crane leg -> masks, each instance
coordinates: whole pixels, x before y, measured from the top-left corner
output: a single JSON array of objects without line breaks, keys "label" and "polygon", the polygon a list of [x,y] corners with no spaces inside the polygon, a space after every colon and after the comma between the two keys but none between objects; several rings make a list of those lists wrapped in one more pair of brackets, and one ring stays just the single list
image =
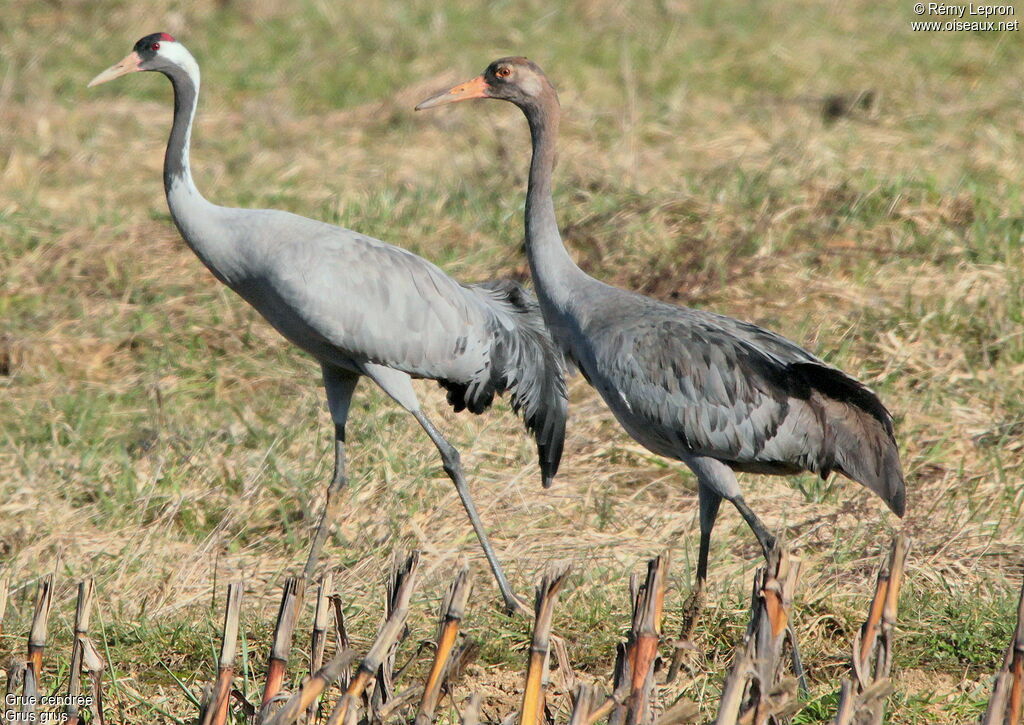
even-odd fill
[{"label": "crane leg", "polygon": [[441,434],[422,411],[412,411],[414,416],[434,443],[441,455],[444,469],[453,482],[464,506],[504,599],[506,610],[509,614],[519,612],[529,616],[530,612],[527,606],[514,593],[505,575],[477,511],[464,476],[459,453]]},{"label": "crane leg", "polygon": [[692,639],[696,623],[703,610],[705,602],[705,586],[707,578],[708,563],[711,535],[720,507],[722,496],[699,482],[698,487],[698,495],[700,518],[700,539],[696,577],[692,591],[683,606],[683,623],[666,679],[673,682],[680,668],[684,651],[693,648]]},{"label": "crane leg", "polygon": [[741,514],[755,535],[762,547],[765,558],[767,559],[770,551],[776,544],[776,537],[772,535],[764,524],[748,506],[742,496],[738,495],[729,499]]},{"label": "crane leg", "polygon": [[511,614],[517,612],[530,616],[530,610],[514,593],[506,578],[478,514],[463,473],[459,453],[439,432],[421,410],[409,376],[405,373],[373,363],[363,363],[362,370],[370,377],[392,398],[415,417],[437,448],[442,458],[444,470],[454,483],[501,592],[507,611]]},{"label": "crane leg", "polygon": [[328,400],[328,404],[335,426],[334,440],[335,458],[332,478],[327,490],[325,502],[310,548],[309,554],[304,568],[304,576],[307,586],[311,585],[329,530],[336,517],[340,496],[347,483],[345,460],[345,428],[351,401],[359,376],[340,369],[323,365],[323,371],[325,388]]},{"label": "crane leg", "polygon": [[698,494],[700,517],[700,541],[696,579],[698,589],[702,589],[707,577],[708,562],[711,534],[716,521],[722,499],[720,495],[705,485],[699,485]]},{"label": "crane leg", "polygon": [[705,602],[705,588],[708,571],[708,564],[711,536],[719,511],[723,496],[718,492],[718,486],[709,485],[706,481],[713,480],[716,474],[722,475],[716,469],[717,462],[711,462],[708,458],[686,462],[697,475],[700,529],[700,538],[696,576],[692,591],[683,606],[681,630],[667,675],[667,682],[674,681],[680,669],[685,651],[695,649],[692,640],[695,626],[703,610]]},{"label": "crane leg", "polygon": [[722,499],[720,495],[708,487],[698,484],[698,493],[700,520],[700,538],[696,576],[693,589],[684,607],[683,625],[681,639],[690,640],[697,620],[703,608],[705,597],[704,591],[708,572],[708,564],[711,536]]},{"label": "crane leg", "polygon": [[311,545],[308,557],[304,569],[304,577],[308,587],[312,584],[313,576],[318,565],[321,552],[331,525],[336,516],[340,495],[347,484],[347,478],[345,472],[345,431],[344,427],[335,425],[335,459],[334,472],[326,493],[325,503]]},{"label": "crane leg", "polygon": [[[749,507],[740,495],[731,500],[754,533],[762,547],[765,558],[767,559],[770,551],[777,543],[776,537],[769,533],[768,529]],[[801,691],[805,695],[809,690],[795,632],[790,622],[787,626],[787,636],[790,642],[791,663]]]}]

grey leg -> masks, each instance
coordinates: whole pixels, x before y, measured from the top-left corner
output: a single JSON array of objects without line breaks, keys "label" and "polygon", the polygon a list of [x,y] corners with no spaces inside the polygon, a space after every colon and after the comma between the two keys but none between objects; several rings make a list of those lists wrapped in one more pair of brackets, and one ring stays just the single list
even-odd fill
[{"label": "grey leg", "polygon": [[500,589],[509,614],[518,611],[530,617],[531,611],[514,593],[505,576],[477,512],[464,477],[458,452],[437,430],[421,410],[408,374],[367,362],[362,369],[389,395],[413,415],[426,432],[440,452],[445,471],[454,483]]},{"label": "grey leg", "polygon": [[311,586],[326,538],[336,517],[340,496],[347,483],[345,467],[345,428],[352,395],[358,382],[358,375],[342,370],[324,365],[323,370],[325,388],[332,417],[335,424],[334,446],[335,458],[332,478],[327,490],[325,502],[310,548],[309,554],[304,569],[304,576],[307,586]]},{"label": "grey leg", "polygon": [[757,538],[762,547],[764,555],[767,558],[770,551],[776,542],[776,537],[769,533],[768,529],[763,523],[749,507],[741,496],[736,496],[730,500],[743,517]]},{"label": "grey leg", "polygon": [[683,627],[681,637],[686,640],[690,639],[697,619],[702,611],[704,603],[704,592],[708,571],[708,563],[711,535],[719,510],[722,499],[720,495],[706,486],[699,484],[698,491],[700,518],[700,539],[696,577],[693,590],[685,606],[684,611]]},{"label": "grey leg", "polygon": [[732,502],[740,512],[759,540],[766,556],[774,541],[765,526],[746,504],[740,492],[734,471],[716,459],[701,457],[683,459],[697,477],[700,518],[700,542],[695,583],[693,591],[684,606],[682,629],[668,674],[669,682],[676,676],[681,664],[684,649],[693,649],[691,639],[696,622],[702,611],[704,603],[704,593],[708,572],[708,563],[711,535],[723,498]]},{"label": "grey leg", "polygon": [[338,500],[342,491],[347,485],[347,479],[345,471],[345,430],[343,426],[335,425],[335,457],[334,472],[326,493],[325,503],[311,545],[308,557],[304,569],[304,576],[307,586],[311,586],[326,537],[337,512]]},{"label": "grey leg", "polygon": [[[769,533],[768,529],[749,507],[741,496],[733,498],[732,502],[736,507],[754,533],[762,547],[764,555],[767,559],[770,551],[775,545],[777,541],[776,537]],[[809,691],[795,632],[791,623],[787,627],[787,633],[791,646],[791,661],[794,674],[797,679],[801,692],[805,694]]]},{"label": "grey leg", "polygon": [[711,535],[720,507],[722,496],[701,482],[701,477],[698,472],[698,493],[700,524],[700,539],[696,577],[692,591],[683,606],[683,623],[667,676],[668,683],[674,681],[682,664],[684,650],[693,649],[692,638],[696,623],[703,609],[705,600],[704,590],[707,578],[708,563]]},{"label": "grey leg", "polygon": [[704,485],[699,485],[698,491],[700,518],[700,543],[697,570],[697,586],[702,588],[707,578],[708,559],[711,535],[719,510],[722,499],[720,495]]},{"label": "grey leg", "polygon": [[530,612],[527,606],[516,596],[508,582],[477,511],[464,476],[458,451],[447,441],[422,412],[417,410],[413,414],[440,452],[444,469],[454,484],[484,552],[504,600],[507,612],[511,614],[517,611],[529,616]]},{"label": "grey leg", "polygon": [[702,591],[708,577],[708,564],[711,535],[718,516],[721,503],[723,498],[731,500],[738,498],[742,501],[734,472],[724,464],[717,460],[703,457],[696,457],[684,461],[696,475],[698,482],[698,495],[700,522],[700,542],[696,576],[695,591]]}]

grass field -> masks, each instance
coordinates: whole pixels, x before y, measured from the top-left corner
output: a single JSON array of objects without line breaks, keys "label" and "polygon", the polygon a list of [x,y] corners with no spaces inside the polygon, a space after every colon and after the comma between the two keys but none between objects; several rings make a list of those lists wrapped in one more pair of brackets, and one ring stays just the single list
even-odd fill
[{"label": "grass field", "polygon": [[[139,74],[90,91],[84,85],[149,32],[166,30],[188,45],[203,69],[203,91],[193,144],[193,167],[199,188],[217,204],[284,209],[337,223],[409,248],[465,281],[526,273],[521,222],[529,139],[521,115],[505,103],[413,114],[415,102],[508,53],[526,54],[546,68],[560,94],[565,115],[555,199],[568,246],[589,273],[664,299],[711,309],[772,327],[869,383],[894,412],[908,481],[908,516],[900,523],[870,493],[847,481],[742,476],[750,505],[799,549],[807,564],[795,615],[812,686],[800,723],[829,719],[854,630],[865,614],[878,555],[901,526],[915,539],[901,610],[891,722],[964,723],[978,717],[1007,641],[1024,562],[1024,114],[1024,46],[1018,33],[911,33],[911,3],[837,2],[718,3],[711,0],[400,3],[185,1],[4,0],[0,22],[0,555],[16,584],[0,652],[22,648],[37,577],[57,571],[53,634],[64,647],[77,577],[97,577],[100,635],[118,683],[109,693],[114,722],[189,721],[195,711],[185,691],[211,679],[225,581],[246,578],[246,640],[263,648],[283,577],[298,569],[329,472],[331,428],[314,365],[208,273],[176,234],[163,197],[160,172],[171,111],[169,83],[155,74]],[[576,377],[563,471],[551,491],[542,491],[530,441],[504,402],[483,417],[451,414],[433,383],[418,384],[425,407],[462,451],[472,488],[515,586],[525,593],[553,559],[571,561],[576,571],[554,620],[581,672],[603,678],[628,622],[627,579],[644,559],[670,548],[673,560],[667,631],[676,631],[698,544],[695,483],[685,468],[650,455],[620,431],[595,393]],[[393,550],[423,549],[424,573],[410,642],[429,637],[438,600],[461,559],[470,561],[477,582],[467,627],[485,646],[455,698],[484,687],[486,718],[512,710],[530,625],[503,616],[483,558],[432,446],[411,418],[364,382],[349,427],[351,481],[343,522],[327,549],[361,647],[379,624],[384,569]],[[745,622],[750,577],[761,556],[737,512],[723,512],[712,552],[710,601],[683,693],[710,710]],[[873,91],[873,102],[833,121],[822,116],[825,96]]]}]

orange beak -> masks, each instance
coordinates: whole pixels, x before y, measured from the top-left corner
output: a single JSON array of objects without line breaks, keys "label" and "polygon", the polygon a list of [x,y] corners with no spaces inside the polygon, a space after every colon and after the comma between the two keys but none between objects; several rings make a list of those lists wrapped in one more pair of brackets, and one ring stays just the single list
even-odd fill
[{"label": "orange beak", "polygon": [[418,111],[431,108],[450,103],[478,98],[487,98],[489,87],[483,75],[455,86],[448,90],[432,96],[421,102],[414,108]]},{"label": "orange beak", "polygon": [[89,82],[88,87],[92,87],[112,80],[126,74],[143,70],[139,67],[142,61],[136,52],[132,52],[119,62],[99,74]]}]

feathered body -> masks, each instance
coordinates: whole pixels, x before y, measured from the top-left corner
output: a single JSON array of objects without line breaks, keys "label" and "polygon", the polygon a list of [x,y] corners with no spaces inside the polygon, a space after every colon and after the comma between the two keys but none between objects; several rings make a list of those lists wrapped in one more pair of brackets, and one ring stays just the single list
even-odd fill
[{"label": "feathered body", "polygon": [[590,279],[577,286],[571,298],[550,313],[556,338],[632,437],[655,453],[683,460],[712,457],[734,470],[767,474],[793,474],[807,469],[825,478],[835,470],[875,491],[900,516],[904,511],[904,484],[889,412],[869,388],[783,337],[755,325],[710,312],[664,303]]},{"label": "feathered body", "polygon": [[[344,228],[276,210],[252,210],[216,207],[194,194],[178,192],[179,181],[172,181],[168,195],[171,212],[182,233],[213,273],[257,310],[278,332],[322,363],[372,377],[376,365],[413,377],[436,380],[449,391],[449,400],[455,409],[481,413],[489,408],[495,396],[510,391],[512,404],[536,436],[546,486],[557,471],[564,434],[566,407],[561,363],[531,293],[510,279],[467,285],[455,281],[430,262],[406,250]],[[228,260],[192,244],[197,234],[189,225],[198,205],[205,204],[202,235],[216,238],[229,254]]]},{"label": "feathered body", "polygon": [[698,590],[706,576],[710,537],[722,498],[735,504],[768,554],[774,539],[743,498],[734,471],[789,475],[806,470],[826,477],[835,470],[865,485],[880,496],[897,515],[904,515],[905,489],[890,413],[867,387],[784,338],[761,327],[709,312],[671,305],[603,283],[587,275],[571,259],[561,239],[554,208],[552,184],[560,110],[556,92],[539,66],[522,57],[494,60],[480,76],[427,99],[416,107],[420,109],[476,98],[492,98],[513,103],[523,111],[531,131],[532,151],[525,211],[526,252],[542,313],[557,345],[595,387],[625,430],[650,451],[682,461],[697,475],[701,530],[697,572]]},{"label": "feathered body", "polygon": [[506,392],[536,438],[544,486],[549,485],[560,464],[567,409],[561,358],[546,331],[535,301],[523,288],[509,281],[463,286],[434,265],[411,252],[343,228],[282,211],[227,208],[210,203],[197,190],[190,171],[189,147],[200,82],[199,66],[185,47],[163,32],[141,38],[126,58],[95,78],[91,86],[134,71],[157,71],[170,78],[174,91],[174,116],[164,160],[163,179],[170,213],[183,238],[214,276],[241,296],[281,334],[320,362],[329,406],[335,425],[335,468],[326,503],[306,564],[306,578],[311,579],[336,505],[335,496],[345,484],[345,427],[354,390],[361,376],[367,376],[416,418],[438,449],[446,472],[455,484],[510,610],[521,607],[505,578],[472,501],[457,452],[422,412],[410,379],[434,379],[447,389],[452,406],[478,413],[488,409],[496,395]]}]

